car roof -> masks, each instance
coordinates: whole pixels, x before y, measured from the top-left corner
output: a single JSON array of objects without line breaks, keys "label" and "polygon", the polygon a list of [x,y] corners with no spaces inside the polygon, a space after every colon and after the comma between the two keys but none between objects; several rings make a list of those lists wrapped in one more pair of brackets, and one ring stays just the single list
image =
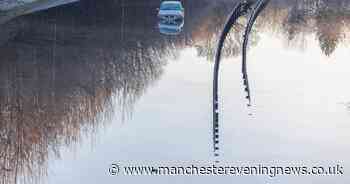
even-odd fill
[{"label": "car roof", "polygon": [[164,1],[160,4],[181,4],[181,2],[179,1]]}]

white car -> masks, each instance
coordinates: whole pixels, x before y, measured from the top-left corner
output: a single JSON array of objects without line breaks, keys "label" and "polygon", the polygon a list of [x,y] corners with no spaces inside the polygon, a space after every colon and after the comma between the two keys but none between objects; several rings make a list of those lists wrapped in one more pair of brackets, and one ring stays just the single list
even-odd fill
[{"label": "white car", "polygon": [[158,26],[159,30],[160,33],[166,35],[178,35],[182,32],[184,24],[184,22],[183,21],[179,21],[181,22],[169,23],[163,22],[165,23],[159,22]]},{"label": "white car", "polygon": [[167,21],[171,22],[172,21],[176,21],[183,20],[184,18],[184,9],[181,2],[179,1],[163,1],[160,6],[158,14],[158,16],[161,20],[162,21]]}]

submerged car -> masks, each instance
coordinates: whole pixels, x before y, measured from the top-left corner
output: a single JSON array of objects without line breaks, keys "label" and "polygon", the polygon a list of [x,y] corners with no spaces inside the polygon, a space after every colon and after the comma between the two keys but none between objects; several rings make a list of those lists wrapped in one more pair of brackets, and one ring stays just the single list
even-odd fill
[{"label": "submerged car", "polygon": [[160,6],[158,14],[158,18],[162,20],[162,21],[166,21],[170,22],[182,20],[184,19],[184,9],[181,2],[179,1],[163,1]]},{"label": "submerged car", "polygon": [[184,24],[184,21],[170,22],[161,21],[158,25],[159,31],[161,34],[168,35],[178,35],[182,32]]}]

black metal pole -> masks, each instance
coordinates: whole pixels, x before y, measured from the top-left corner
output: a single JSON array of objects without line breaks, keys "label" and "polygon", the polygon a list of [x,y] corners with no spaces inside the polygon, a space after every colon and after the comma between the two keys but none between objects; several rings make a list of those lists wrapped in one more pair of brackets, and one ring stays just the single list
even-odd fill
[{"label": "black metal pole", "polygon": [[213,87],[213,146],[214,156],[219,156],[219,152],[218,154],[219,148],[219,109],[218,90],[219,70],[220,66],[221,54],[222,49],[224,45],[224,42],[229,32],[232,27],[236,22],[238,18],[246,14],[251,4],[251,2],[245,1],[240,1],[234,8],[231,14],[226,22],[223,30],[220,36],[220,37],[217,48],[215,58],[214,70]]},{"label": "black metal pole", "polygon": [[243,83],[245,87],[245,91],[247,94],[246,99],[248,99],[248,106],[251,106],[251,98],[250,89],[247,71],[247,66],[246,62],[247,56],[247,47],[249,39],[249,35],[256,20],[258,16],[261,12],[266,6],[269,2],[271,0],[259,0],[254,8],[253,7],[252,13],[247,24],[246,29],[244,34],[244,38],[242,52],[242,67],[243,79]]}]

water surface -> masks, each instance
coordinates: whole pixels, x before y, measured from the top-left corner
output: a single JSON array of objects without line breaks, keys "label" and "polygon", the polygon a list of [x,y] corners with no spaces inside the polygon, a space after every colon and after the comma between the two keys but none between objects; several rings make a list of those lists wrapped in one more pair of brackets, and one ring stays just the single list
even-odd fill
[{"label": "water surface", "polygon": [[340,163],[345,169],[344,176],[280,176],[272,178],[267,176],[223,177],[174,176],[170,177],[131,176],[110,176],[107,169],[111,163],[118,163],[122,165],[191,164],[205,165],[213,163],[211,110],[213,57],[219,34],[233,3],[222,1],[214,3],[198,0],[184,3],[186,10],[185,27],[180,35],[170,36],[160,34],[157,24],[156,9],[159,5],[159,1],[143,2],[108,1],[100,2],[86,0],[14,18],[1,24],[0,49],[0,167],[0,183],[98,183],[127,183],[182,183],[190,181],[194,183],[226,182],[251,183],[348,183],[350,179],[346,171],[350,166],[348,158],[350,151],[349,133],[350,127],[350,89],[345,80],[350,77],[349,51],[349,2],[340,0],[336,3],[327,1],[308,1],[308,3],[291,1],[273,1],[259,18],[251,36],[248,54],[248,69],[252,98],[252,107],[248,108],[241,76],[241,56],[242,34],[247,19],[242,18],[232,31],[226,43],[220,76],[221,132],[220,163],[225,165],[256,164],[326,166]]}]

